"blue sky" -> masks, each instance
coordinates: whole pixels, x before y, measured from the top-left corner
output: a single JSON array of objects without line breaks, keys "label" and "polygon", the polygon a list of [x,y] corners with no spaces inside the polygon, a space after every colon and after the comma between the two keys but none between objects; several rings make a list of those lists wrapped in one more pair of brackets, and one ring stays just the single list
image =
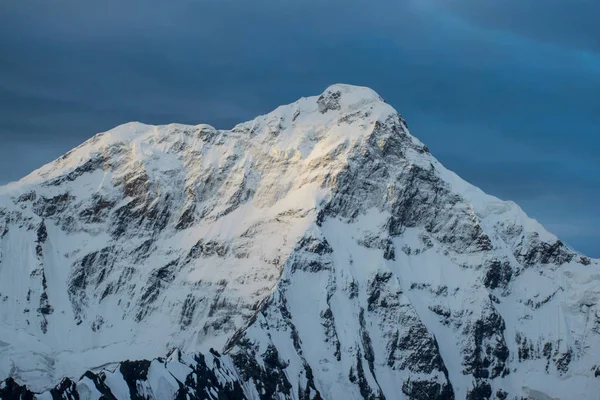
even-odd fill
[{"label": "blue sky", "polygon": [[170,2],[145,0],[91,2],[71,0],[7,0],[0,5],[0,184],[15,180],[70,149],[96,133],[132,119],[150,123],[209,123],[219,128],[227,128],[303,96],[320,93],[328,85],[339,82],[371,86],[406,118],[413,134],[421,139],[446,166],[491,194],[515,201],[571,246],[591,256],[600,257],[600,71],[600,2],[589,0],[514,0],[492,1],[468,0],[392,0],[368,1],[182,0]]}]

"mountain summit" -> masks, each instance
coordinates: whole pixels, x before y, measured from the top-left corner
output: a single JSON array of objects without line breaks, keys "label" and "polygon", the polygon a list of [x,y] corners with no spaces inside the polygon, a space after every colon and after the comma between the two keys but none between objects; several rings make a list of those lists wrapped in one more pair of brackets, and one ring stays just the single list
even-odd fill
[{"label": "mountain summit", "polygon": [[574,252],[513,203],[490,197],[443,167],[422,143],[410,134],[402,117],[370,88],[334,84],[319,96],[304,98],[226,131],[207,126],[126,124],[98,135],[26,177],[0,188],[0,381],[0,398],[74,398],[306,399],[590,399],[600,392],[600,263]]}]

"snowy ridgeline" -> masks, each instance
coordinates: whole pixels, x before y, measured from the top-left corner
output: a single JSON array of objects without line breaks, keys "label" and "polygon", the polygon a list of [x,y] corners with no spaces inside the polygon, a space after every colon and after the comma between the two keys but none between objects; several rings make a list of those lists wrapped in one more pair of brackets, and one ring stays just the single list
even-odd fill
[{"label": "snowy ridgeline", "polygon": [[600,391],[600,264],[569,249],[513,203],[490,197],[444,168],[408,130],[403,119],[371,89],[336,84],[318,96],[303,99],[226,131],[206,126],[126,124],[95,137],[19,181],[0,188],[0,380],[0,398],[101,398],[398,399],[595,399]]}]

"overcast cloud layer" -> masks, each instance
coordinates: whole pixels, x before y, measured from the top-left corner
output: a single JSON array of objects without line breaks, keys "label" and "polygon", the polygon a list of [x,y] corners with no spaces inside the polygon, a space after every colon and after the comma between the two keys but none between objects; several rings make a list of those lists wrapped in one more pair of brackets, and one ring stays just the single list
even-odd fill
[{"label": "overcast cloud layer", "polygon": [[600,258],[600,25],[595,21],[600,12],[600,2],[589,0],[396,0],[366,1],[184,0],[168,2],[154,0],[104,1],[58,0],[54,1],[8,0],[0,5],[0,184],[17,179],[71,149],[95,133],[134,119],[148,123],[208,123],[223,129],[305,96],[319,93],[328,85],[339,82],[370,86],[405,116],[411,129],[448,168],[490,193],[516,202],[574,248]]}]

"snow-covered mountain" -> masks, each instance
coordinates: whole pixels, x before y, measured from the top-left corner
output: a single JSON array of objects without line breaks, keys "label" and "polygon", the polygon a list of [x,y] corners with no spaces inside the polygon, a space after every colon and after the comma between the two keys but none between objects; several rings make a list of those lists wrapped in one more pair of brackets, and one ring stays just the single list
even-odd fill
[{"label": "snow-covered mountain", "polygon": [[126,124],[96,136],[20,181],[0,188],[0,380],[0,398],[64,398],[365,399],[598,399],[600,390],[600,263],[572,251],[514,204],[489,196],[444,168],[408,130],[405,121],[371,89],[335,84],[319,96],[304,98],[227,131],[201,126]]}]

